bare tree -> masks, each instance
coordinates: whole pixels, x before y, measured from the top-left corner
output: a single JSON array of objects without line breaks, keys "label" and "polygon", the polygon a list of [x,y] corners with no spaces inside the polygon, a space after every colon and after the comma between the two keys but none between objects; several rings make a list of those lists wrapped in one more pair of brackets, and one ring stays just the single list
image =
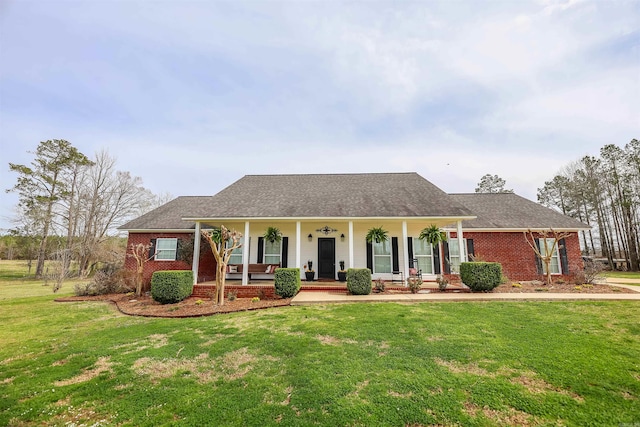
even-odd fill
[{"label": "bare tree", "polygon": [[[546,284],[551,286],[552,282],[551,274],[551,268],[550,268],[553,256],[556,252],[560,240],[572,235],[572,233],[566,232],[559,232],[552,229],[534,232],[530,229],[523,233],[525,238],[525,239],[536,255],[544,265],[544,271],[546,278]],[[544,252],[539,245],[538,241],[542,244]],[[550,247],[549,240],[553,240]]]},{"label": "bare tree", "polygon": [[[241,247],[240,240],[243,234],[234,230],[229,230],[225,227],[221,225],[220,229],[206,230],[201,231],[202,236],[206,239],[210,246],[217,263],[216,270],[216,291],[215,298],[216,304],[224,305],[224,292],[226,276],[226,270],[229,259],[234,250]],[[227,248],[227,242],[230,242],[230,246]]]},{"label": "bare tree", "polygon": [[154,255],[149,256],[149,250],[151,246],[150,244],[145,245],[145,244],[140,243],[138,244],[131,244],[129,248],[131,252],[127,254],[128,257],[132,257],[136,263],[136,274],[134,279],[135,287],[135,292],[136,296],[142,295],[143,278],[144,266]]}]

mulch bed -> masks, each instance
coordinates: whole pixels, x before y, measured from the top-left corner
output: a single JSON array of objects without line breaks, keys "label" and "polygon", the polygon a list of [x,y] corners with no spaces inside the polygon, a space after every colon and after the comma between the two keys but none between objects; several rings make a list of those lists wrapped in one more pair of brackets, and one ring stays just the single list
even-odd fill
[{"label": "mulch bed", "polygon": [[[233,301],[226,299],[223,306],[215,305],[211,299],[190,297],[176,304],[160,304],[147,295],[136,297],[125,294],[110,294],[95,296],[75,296],[59,298],[54,301],[58,302],[103,301],[112,303],[124,314],[137,316],[152,317],[181,318],[207,316],[217,314],[263,309],[286,306],[290,305],[291,298],[281,299],[265,299],[253,302],[251,298],[239,298]],[[548,286],[538,282],[533,282],[524,282],[503,284],[494,289],[492,293],[533,293],[538,292],[561,293],[596,293],[600,294],[623,293],[636,293],[628,288],[598,284],[577,286],[569,283],[555,284]],[[401,291],[393,289],[383,293],[407,293],[410,291]],[[437,289],[430,292],[438,292]]]},{"label": "mulch bed", "polygon": [[503,284],[494,289],[493,293],[533,293],[537,292],[560,293],[578,293],[601,294],[624,293],[637,293],[632,290],[622,287],[618,287],[613,285],[595,284],[591,285],[585,284],[579,286],[571,283],[555,283],[551,285],[546,285],[538,281],[523,282],[518,282]]},{"label": "mulch bed", "polygon": [[226,299],[223,306],[215,305],[211,299],[190,297],[176,304],[167,304],[163,305],[155,301],[149,296],[136,297],[124,294],[111,294],[95,296],[78,296],[59,298],[54,301],[59,302],[96,301],[104,301],[112,303],[124,314],[137,316],[179,318],[209,316],[215,314],[263,309],[290,305],[291,298],[283,299],[266,299],[254,302],[249,298],[239,298],[233,301]]}]

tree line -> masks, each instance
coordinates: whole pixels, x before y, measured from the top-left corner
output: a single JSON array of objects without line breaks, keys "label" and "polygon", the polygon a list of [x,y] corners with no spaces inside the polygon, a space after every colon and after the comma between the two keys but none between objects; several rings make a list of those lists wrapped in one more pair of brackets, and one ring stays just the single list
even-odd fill
[{"label": "tree line", "polygon": [[622,147],[610,143],[602,147],[598,156],[586,156],[565,166],[552,180],[546,181],[543,187],[538,189],[537,196],[539,203],[556,209],[591,226],[591,230],[581,232],[582,248],[587,255],[600,255],[608,259],[609,265],[613,266],[615,260],[622,260],[627,268],[634,271],[640,271],[640,140],[634,139]]},{"label": "tree line", "polygon": [[60,261],[63,275],[68,273],[72,262],[79,276],[86,276],[97,261],[121,261],[124,257],[121,243],[112,237],[116,234],[115,228],[127,220],[140,215],[168,201],[169,195],[156,195],[144,187],[141,178],[132,176],[129,172],[117,170],[116,159],[103,149],[89,158],[67,141],[54,139],[40,142],[29,165],[9,163],[10,170],[18,174],[16,184],[6,191],[17,193],[19,198],[12,229],[0,241],[0,249],[4,248],[7,255],[29,259],[37,259],[35,277],[42,277],[46,258]]}]

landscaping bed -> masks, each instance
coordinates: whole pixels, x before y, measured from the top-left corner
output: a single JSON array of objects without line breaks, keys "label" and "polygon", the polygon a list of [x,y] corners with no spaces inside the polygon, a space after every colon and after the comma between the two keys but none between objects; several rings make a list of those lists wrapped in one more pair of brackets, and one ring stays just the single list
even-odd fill
[{"label": "landscaping bed", "polygon": [[265,299],[255,301],[251,298],[238,298],[234,301],[226,300],[223,306],[214,305],[213,301],[209,298],[200,298],[190,297],[176,304],[161,304],[155,301],[149,296],[137,297],[125,294],[111,294],[95,296],[75,296],[56,299],[57,302],[96,301],[105,301],[114,303],[121,312],[128,315],[151,317],[171,317],[178,318],[206,316],[221,313],[226,313],[270,308],[290,305],[291,298]]},{"label": "landscaping bed", "polygon": [[612,285],[598,284],[588,285],[590,284],[577,285],[570,283],[555,283],[551,285],[546,285],[539,281],[524,281],[502,284],[493,290],[494,293],[533,293],[538,292],[561,293],[579,293],[600,294],[623,293],[637,293],[627,288]]}]

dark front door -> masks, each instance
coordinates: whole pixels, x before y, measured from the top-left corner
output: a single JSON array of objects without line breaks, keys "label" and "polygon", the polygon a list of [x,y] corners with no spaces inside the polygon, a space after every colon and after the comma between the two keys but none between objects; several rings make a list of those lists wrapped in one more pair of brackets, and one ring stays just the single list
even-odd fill
[{"label": "dark front door", "polygon": [[318,278],[322,278],[335,279],[335,238],[318,238]]}]

